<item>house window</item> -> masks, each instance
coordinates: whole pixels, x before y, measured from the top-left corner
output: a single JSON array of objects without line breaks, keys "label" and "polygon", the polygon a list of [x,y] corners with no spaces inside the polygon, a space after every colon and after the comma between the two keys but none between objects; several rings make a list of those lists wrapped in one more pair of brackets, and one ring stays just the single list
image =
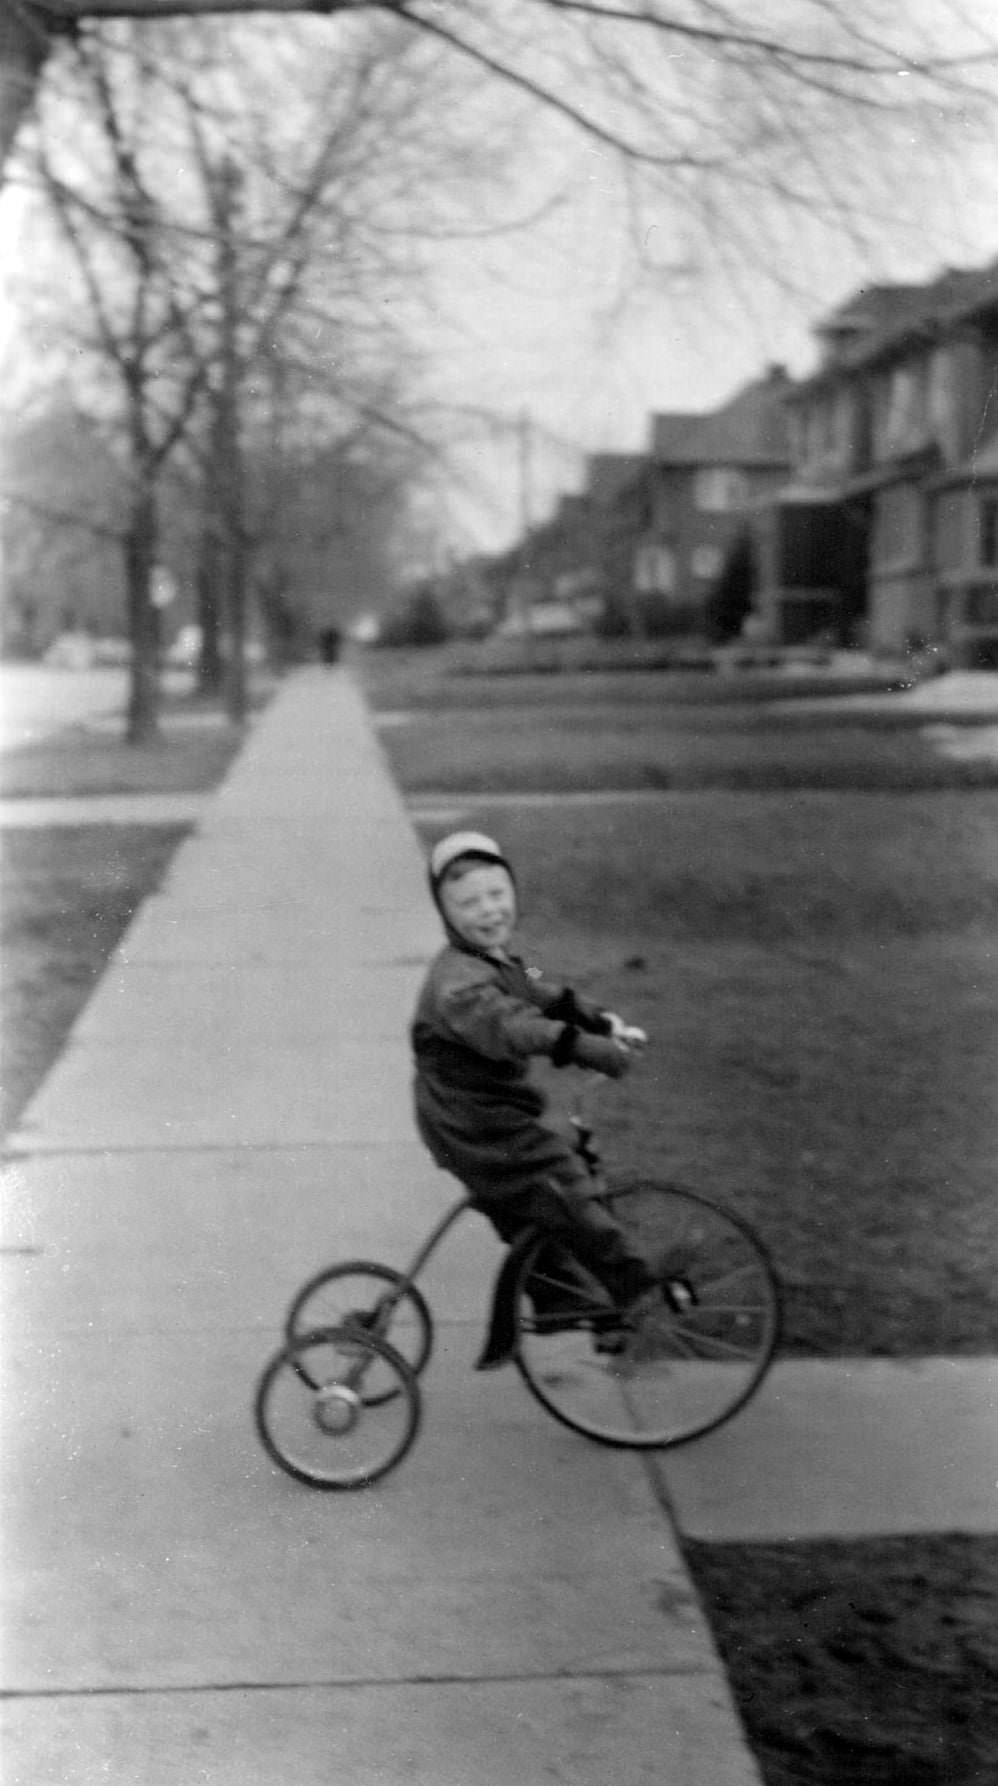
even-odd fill
[{"label": "house window", "polygon": [[965,622],[971,625],[998,625],[998,587],[977,587],[967,593],[965,604]]},{"label": "house window", "polygon": [[980,500],[978,507],[979,534],[978,539],[978,561],[980,565],[990,568],[998,568],[998,494]]},{"label": "house window", "polygon": [[916,364],[896,366],[881,390],[879,424],[877,431],[877,457],[882,458],[913,450],[925,444],[927,432],[927,368]]},{"label": "house window", "polygon": [[851,390],[845,388],[838,391],[835,397],[832,412],[832,432],[831,451],[836,466],[844,470],[851,465],[853,453],[854,421],[854,396]]},{"label": "house window", "polygon": [[736,468],[714,467],[703,467],[696,471],[694,499],[697,509],[703,512],[724,513],[743,508],[748,500],[748,482],[744,472]]},{"label": "house window", "polygon": [[937,501],[935,513],[935,543],[934,556],[937,567],[944,572],[955,572],[962,568],[967,561],[965,503],[964,492],[958,490],[945,493]]},{"label": "house window", "polygon": [[650,543],[639,547],[635,555],[634,578],[636,591],[643,594],[669,594],[673,591],[675,580],[675,555],[671,547],[660,543]]},{"label": "house window", "polygon": [[958,389],[959,368],[957,356],[950,347],[939,348],[933,355],[929,369],[927,402],[929,426],[947,464],[956,464],[960,457],[960,415]]},{"label": "house window", "polygon": [[691,566],[694,577],[711,582],[719,575],[723,564],[723,550],[718,546],[711,543],[693,548]]},{"label": "house window", "polygon": [[796,461],[815,472],[834,468],[844,471],[852,461],[854,429],[854,395],[849,389],[841,388],[821,393],[814,399],[800,421],[795,453]]}]

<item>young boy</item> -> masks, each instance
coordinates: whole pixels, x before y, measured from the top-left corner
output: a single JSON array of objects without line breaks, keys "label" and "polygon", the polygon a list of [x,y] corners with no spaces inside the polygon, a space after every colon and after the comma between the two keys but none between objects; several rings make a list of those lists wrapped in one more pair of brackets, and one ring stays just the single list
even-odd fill
[{"label": "young boy", "polygon": [[517,918],[517,891],[512,870],[496,841],[479,833],[461,831],[444,838],[432,851],[429,866],[430,889],[449,940],[430,966],[417,1002],[411,1032],[415,1061],[415,1111],[420,1135],[437,1163],[457,1177],[506,1243],[530,1223],[569,1243],[620,1303],[634,1301],[656,1281],[647,1261],[598,1198],[599,1189],[568,1135],[547,1112],[546,1099],[528,1075],[532,1056],[546,1056],[559,1068],[573,1063],[617,1078],[625,1073],[645,1035],[527,967],[510,947]]}]

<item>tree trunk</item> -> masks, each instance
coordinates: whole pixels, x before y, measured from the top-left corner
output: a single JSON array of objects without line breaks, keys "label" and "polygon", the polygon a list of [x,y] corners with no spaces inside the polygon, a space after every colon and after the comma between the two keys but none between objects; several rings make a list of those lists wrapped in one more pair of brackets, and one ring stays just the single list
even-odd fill
[{"label": "tree trunk", "polygon": [[214,473],[221,498],[224,547],[225,626],[227,649],[225,677],[228,716],[235,725],[243,724],[247,709],[245,659],[246,547],[244,523],[244,474],[240,421],[241,374],[238,339],[239,303],[236,229],[242,176],[234,161],[226,158],[219,168],[218,231],[218,280],[220,300],[220,385],[215,429],[216,451]]},{"label": "tree trunk", "polygon": [[155,560],[157,525],[155,494],[150,481],[143,479],[134,498],[125,543],[128,612],[132,652],[130,693],[126,735],[127,743],[141,744],[157,736],[159,715],[159,616],[151,598],[152,571]]},{"label": "tree trunk", "polygon": [[268,659],[271,670],[279,672],[284,670],[294,661],[297,627],[294,612],[287,593],[288,579],[284,566],[278,561],[256,580],[256,593],[266,635]]},{"label": "tree trunk", "polygon": [[14,143],[22,118],[31,111],[39,78],[50,48],[50,38],[39,14],[31,11],[19,0],[3,0],[0,10],[0,173]]},{"label": "tree trunk", "polygon": [[[245,650],[246,640],[246,556],[238,482],[227,504],[227,526],[225,582],[228,655],[225,668],[225,675],[228,715],[233,724],[242,725],[246,719],[247,701]],[[241,466],[234,469],[236,478],[240,476]]]},{"label": "tree trunk", "polygon": [[199,692],[210,697],[220,695],[223,685],[223,662],[221,648],[221,629],[222,607],[221,599],[222,557],[218,532],[218,521],[216,513],[207,513],[202,526],[196,579],[198,623],[201,631],[197,678]]}]

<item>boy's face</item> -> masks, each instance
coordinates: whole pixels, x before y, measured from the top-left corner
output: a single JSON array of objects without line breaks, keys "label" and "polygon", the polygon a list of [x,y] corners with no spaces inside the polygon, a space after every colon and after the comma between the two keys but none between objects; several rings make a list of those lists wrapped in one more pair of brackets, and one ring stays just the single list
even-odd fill
[{"label": "boy's face", "polygon": [[505,949],[511,937],[516,919],[516,898],[512,881],[507,871],[499,865],[481,863],[471,865],[444,881],[439,890],[442,909],[450,925],[464,941],[487,953]]}]

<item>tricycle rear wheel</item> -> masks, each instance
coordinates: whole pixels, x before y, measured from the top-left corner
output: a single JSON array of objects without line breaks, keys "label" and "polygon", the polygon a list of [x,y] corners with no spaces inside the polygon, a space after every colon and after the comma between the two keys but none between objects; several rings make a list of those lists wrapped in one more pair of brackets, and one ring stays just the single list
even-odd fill
[{"label": "tricycle rear wheel", "polygon": [[[265,1367],[257,1387],[253,1412],[259,1437],[270,1458],[296,1480],[325,1491],[357,1490],[377,1481],[395,1467],[413,1445],[421,1420],[421,1397],[417,1379],[404,1359],[389,1345],[358,1328],[347,1326],[308,1332],[277,1352]],[[365,1394],[365,1383],[373,1376],[391,1385],[390,1393]]]},{"label": "tricycle rear wheel", "polygon": [[[294,1296],[285,1320],[285,1336],[289,1346],[307,1332],[353,1324],[389,1343],[417,1377],[427,1365],[433,1346],[433,1326],[429,1307],[419,1289],[394,1268],[372,1261],[353,1260],[331,1265],[310,1278]],[[383,1398],[381,1389],[366,1389],[365,1402],[374,1407]],[[395,1385],[383,1395],[398,1393]]]}]

